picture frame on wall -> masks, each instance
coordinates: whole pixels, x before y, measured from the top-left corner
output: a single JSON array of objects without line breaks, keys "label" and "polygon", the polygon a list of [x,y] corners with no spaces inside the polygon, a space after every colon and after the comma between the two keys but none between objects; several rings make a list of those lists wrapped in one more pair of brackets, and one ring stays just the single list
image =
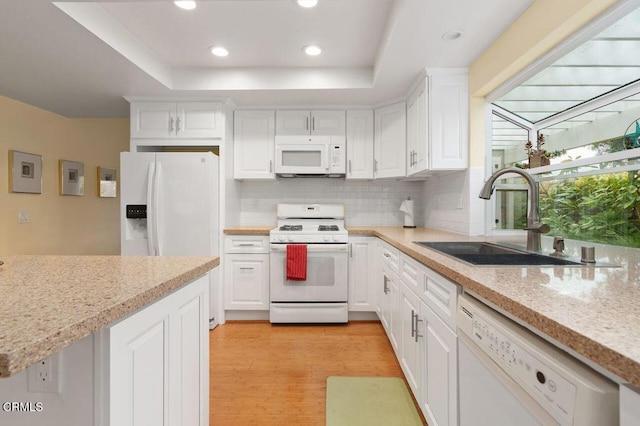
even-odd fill
[{"label": "picture frame on wall", "polygon": [[84,195],[84,163],[65,160],[59,160],[60,178],[60,195],[80,196]]},{"label": "picture frame on wall", "polygon": [[117,172],[115,168],[108,168],[97,166],[98,196],[102,198],[113,198],[117,197]]},{"label": "picture frame on wall", "polygon": [[25,193],[42,194],[42,156],[35,154],[27,153],[13,150],[9,150],[9,190],[13,193]]}]

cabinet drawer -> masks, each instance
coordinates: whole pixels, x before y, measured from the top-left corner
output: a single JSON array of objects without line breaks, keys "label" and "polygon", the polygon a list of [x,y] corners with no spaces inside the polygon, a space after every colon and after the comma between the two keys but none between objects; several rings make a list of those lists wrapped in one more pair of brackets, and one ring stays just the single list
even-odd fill
[{"label": "cabinet drawer", "polygon": [[431,270],[425,268],[424,288],[423,293],[426,299],[427,304],[451,329],[455,330],[456,326],[455,316],[457,305],[457,297],[461,290],[460,286],[452,282]]},{"label": "cabinet drawer", "polygon": [[399,275],[401,280],[410,288],[419,294],[421,289],[420,284],[424,280],[421,278],[424,274],[425,267],[410,257],[402,253],[400,256],[399,267]]},{"label": "cabinet drawer", "polygon": [[381,248],[381,257],[384,264],[388,266],[390,270],[399,275],[399,260],[400,254],[399,250],[388,244],[382,241]]},{"label": "cabinet drawer", "polygon": [[269,253],[269,236],[243,235],[234,235],[225,237],[225,247],[224,249],[225,253]]}]

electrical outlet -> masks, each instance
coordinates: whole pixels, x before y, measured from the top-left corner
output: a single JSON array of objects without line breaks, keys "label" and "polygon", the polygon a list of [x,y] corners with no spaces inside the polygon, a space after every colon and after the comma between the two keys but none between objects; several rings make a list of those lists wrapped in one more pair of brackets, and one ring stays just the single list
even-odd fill
[{"label": "electrical outlet", "polygon": [[18,223],[29,223],[30,221],[30,215],[29,211],[19,211],[18,214]]},{"label": "electrical outlet", "polygon": [[260,200],[256,199],[253,199],[252,202],[252,209],[255,210],[259,210],[260,208]]},{"label": "electrical outlet", "polygon": [[59,376],[59,358],[58,354],[55,354],[38,362],[27,369],[28,385],[28,392],[59,393],[59,385],[60,381]]}]

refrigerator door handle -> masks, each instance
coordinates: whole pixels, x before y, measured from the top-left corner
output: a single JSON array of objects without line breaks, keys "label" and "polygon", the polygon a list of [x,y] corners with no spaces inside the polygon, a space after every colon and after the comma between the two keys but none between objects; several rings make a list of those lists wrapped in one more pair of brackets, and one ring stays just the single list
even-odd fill
[{"label": "refrigerator door handle", "polygon": [[154,202],[153,207],[155,219],[154,222],[154,231],[155,251],[155,255],[160,256],[162,255],[162,250],[160,237],[161,221],[159,204],[160,206],[160,189],[162,178],[162,170],[161,163],[157,161],[156,165],[156,169],[154,187]]},{"label": "refrigerator door handle", "polygon": [[148,255],[152,256],[155,255],[154,229],[155,213],[152,208],[154,204],[153,196],[154,192],[155,170],[155,162],[151,162],[149,165],[147,180],[147,207],[147,241]]}]

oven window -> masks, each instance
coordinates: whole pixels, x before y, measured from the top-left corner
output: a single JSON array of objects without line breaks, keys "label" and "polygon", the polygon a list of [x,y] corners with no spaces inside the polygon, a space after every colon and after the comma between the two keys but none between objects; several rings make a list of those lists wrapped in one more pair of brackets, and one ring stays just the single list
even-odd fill
[{"label": "oven window", "polygon": [[313,167],[322,167],[322,151],[290,150],[282,150],[282,165],[285,166],[298,167],[296,166]]},{"label": "oven window", "polygon": [[335,274],[336,276],[335,267],[335,259],[332,257],[313,257],[309,254],[307,262],[307,281],[286,281],[286,285],[299,286],[335,286]]}]

